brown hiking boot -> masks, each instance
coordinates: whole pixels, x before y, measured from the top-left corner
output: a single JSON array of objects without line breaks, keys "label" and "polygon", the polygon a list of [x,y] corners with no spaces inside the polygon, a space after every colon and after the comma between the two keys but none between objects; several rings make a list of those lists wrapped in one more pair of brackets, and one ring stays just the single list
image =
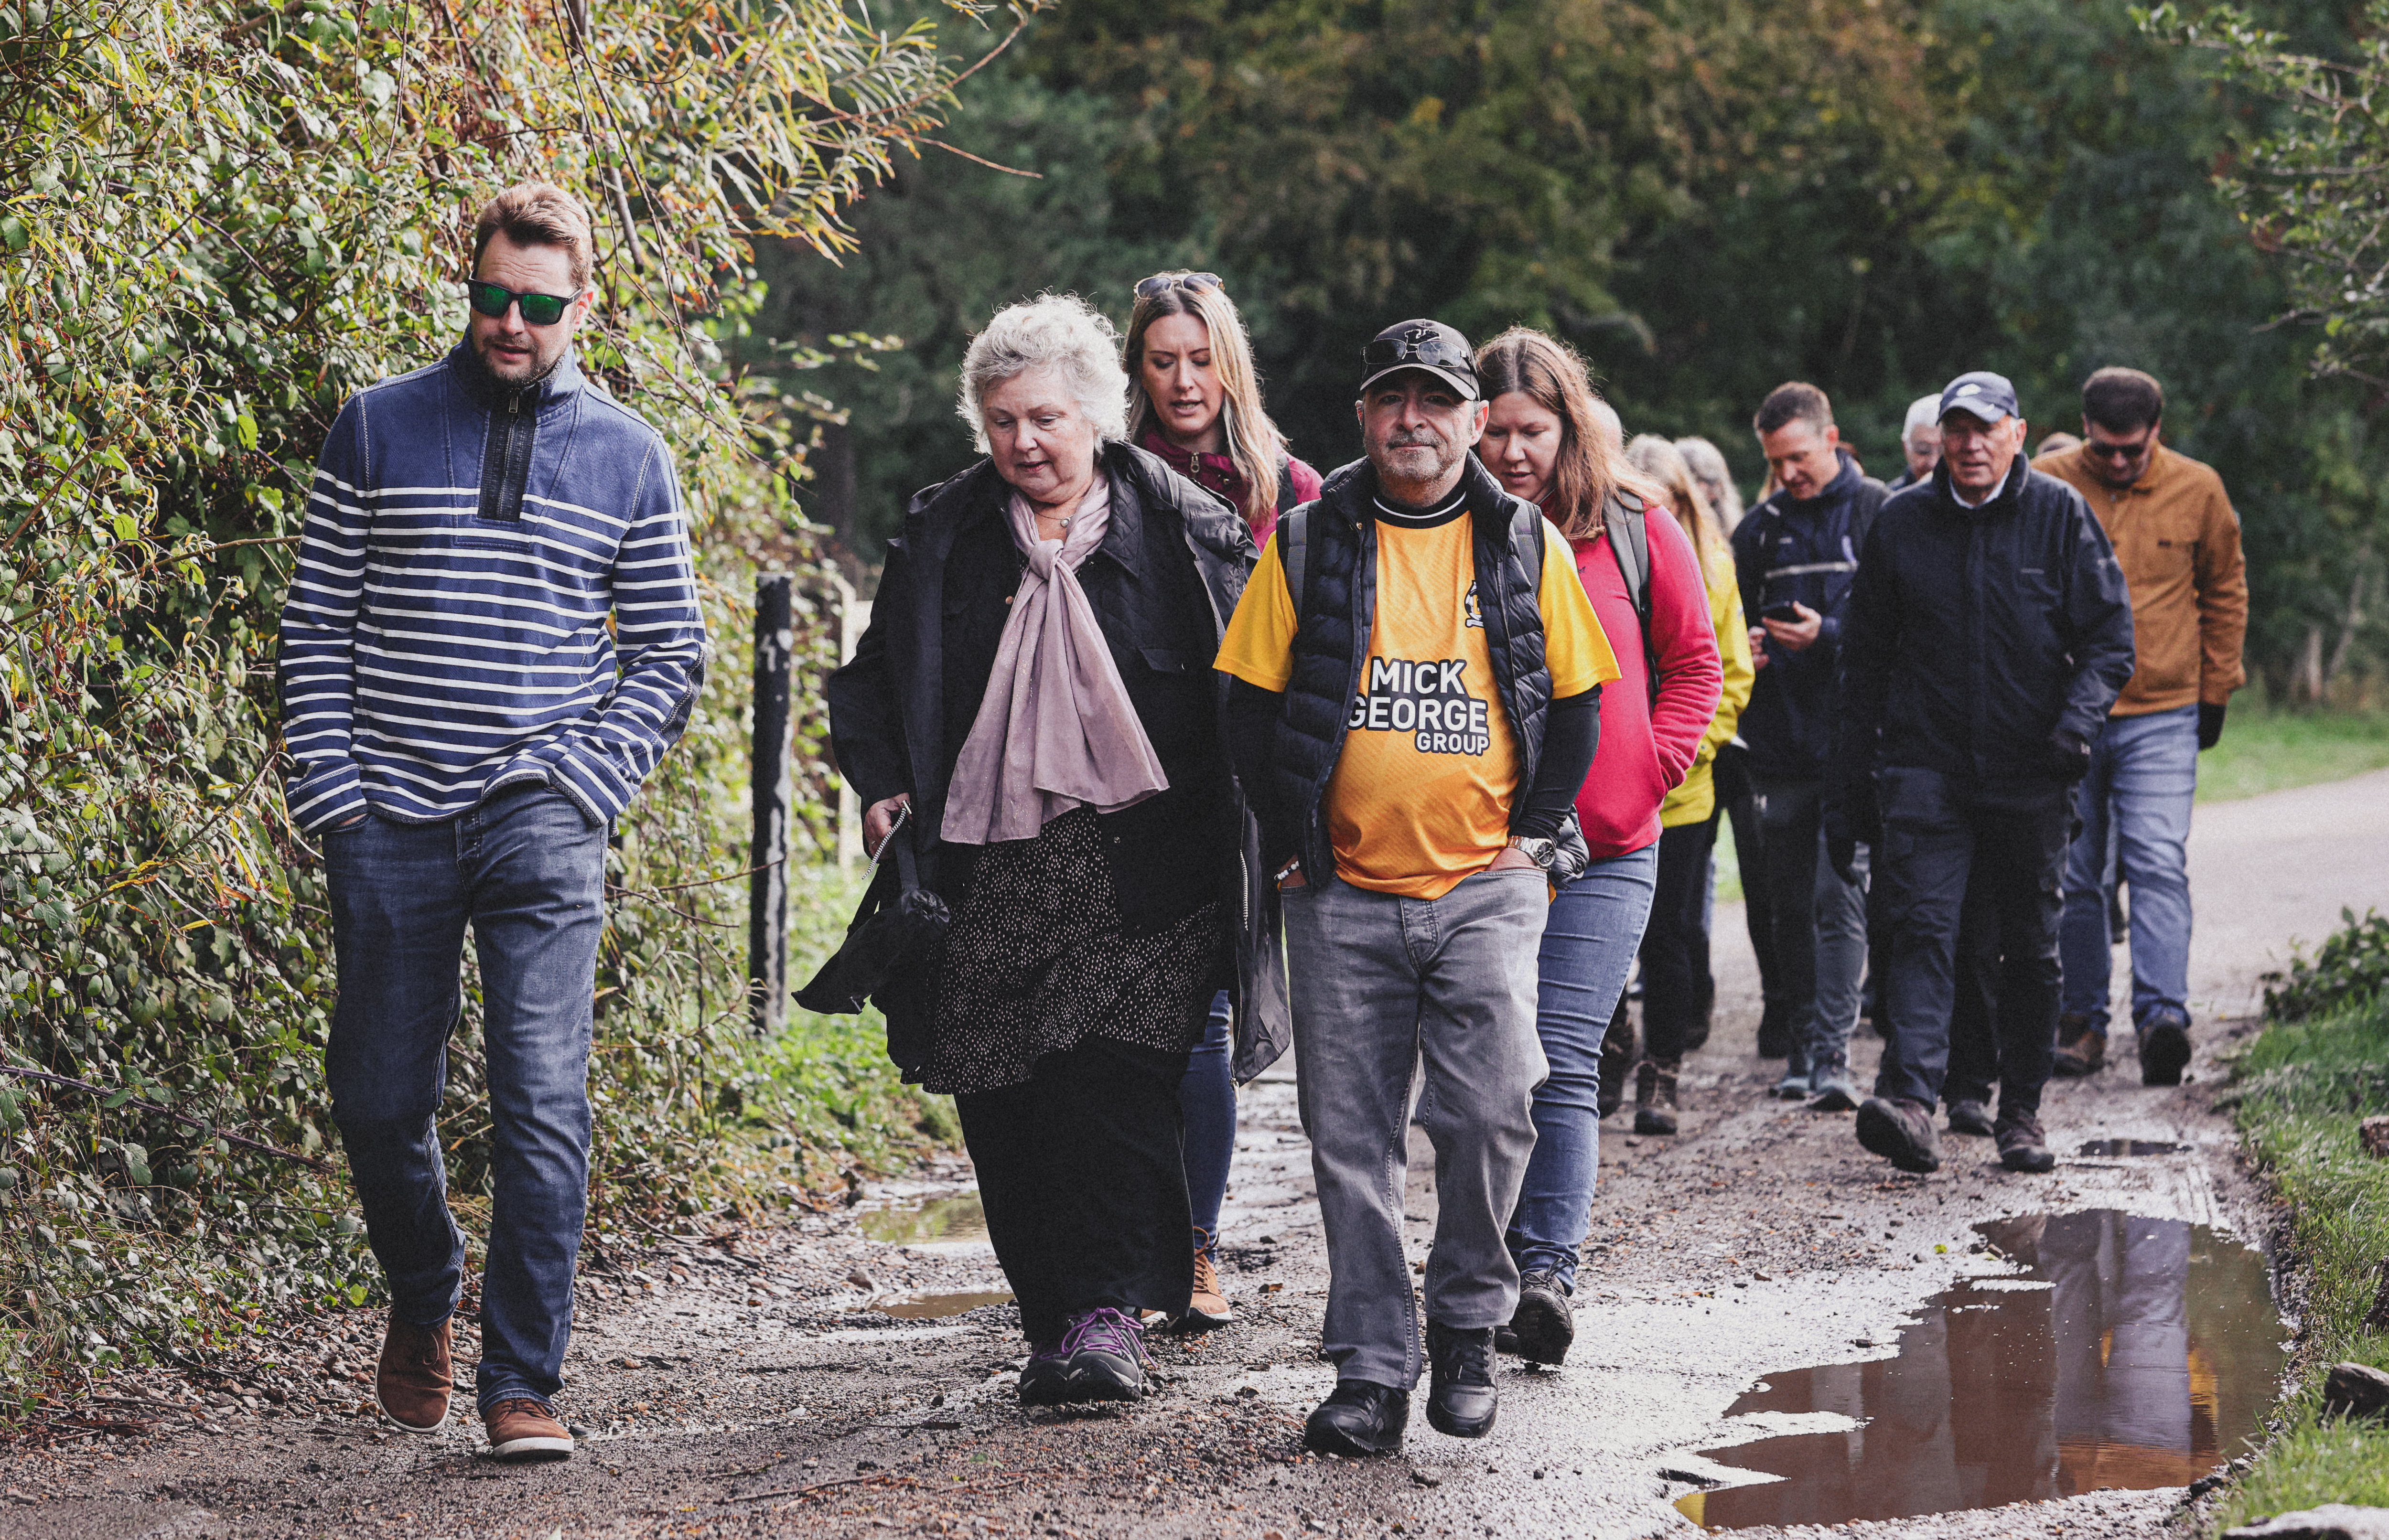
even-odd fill
[{"label": "brown hiking boot", "polygon": [[1664,1061],[1645,1059],[1638,1070],[1635,1133],[1645,1135],[1672,1135],[1678,1132],[1677,1105],[1677,1086],[1680,1061]]},{"label": "brown hiking boot", "polygon": [[1624,1100],[1626,1081],[1635,1066],[1637,1055],[1636,1034],[1626,1000],[1621,997],[1599,1050],[1596,1100],[1598,1116],[1604,1119],[1617,1111]]},{"label": "brown hiking boot", "polygon": [[437,1432],[446,1423],[454,1381],[451,1322],[447,1319],[428,1327],[403,1322],[393,1317],[388,1326],[376,1377],[376,1402],[386,1418],[404,1431],[422,1433]]},{"label": "brown hiking boot", "polygon": [[2053,1055],[2051,1074],[2063,1077],[2080,1077],[2094,1074],[2104,1067],[2105,1036],[2093,1028],[2088,1016],[2068,1012],[2060,1018],[2057,1047]]},{"label": "brown hiking boot", "polygon": [[566,1459],[571,1456],[575,1447],[569,1432],[546,1404],[526,1394],[501,1399],[483,1415],[492,1458],[512,1462]]},{"label": "brown hiking boot", "polygon": [[1194,1275],[1189,1305],[1173,1323],[1179,1331],[1200,1332],[1225,1327],[1233,1322],[1233,1309],[1224,1295],[1214,1256],[1216,1240],[1198,1228],[1195,1231]]}]

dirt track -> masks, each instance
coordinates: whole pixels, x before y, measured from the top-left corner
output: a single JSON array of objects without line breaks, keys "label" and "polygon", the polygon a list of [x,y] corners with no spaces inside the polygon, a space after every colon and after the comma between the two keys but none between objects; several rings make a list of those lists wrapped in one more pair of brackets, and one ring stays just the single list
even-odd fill
[{"label": "dirt track", "polygon": [[[154,1382],[160,1398],[200,1407],[140,1436],[0,1463],[0,1534],[50,1537],[978,1534],[1080,1536],[1629,1535],[1690,1530],[1671,1501],[1695,1490],[1700,1451],[1740,1437],[1722,1419],[1743,1391],[1795,1366],[1880,1360],[1927,1295],[2001,1265],[1970,1251],[1975,1224],[2008,1215],[2105,1207],[2213,1224],[2262,1239],[2270,1220],[2210,1101],[2218,1015],[2245,1015],[2289,936],[2320,937],[2344,905],[2389,907],[2389,771],[2199,811],[2192,859],[2201,925],[2192,977],[2202,1050],[2184,1088],[2145,1091],[2125,1072],[2055,1087],[2045,1111],[2054,1149],[2113,1137],[2180,1142],[2185,1153],[2133,1160],[2072,1160],[2038,1178],[2000,1173],[1984,1141],[1956,1140],[1935,1177],[1901,1177],[1856,1149],[1848,1121],[1762,1100],[1772,1072],[1751,1051],[1756,994],[1737,908],[1719,910],[1719,1031],[1689,1075],[1686,1133],[1669,1141],[1609,1135],[1573,1356],[1555,1373],[1505,1366],[1501,1422],[1490,1439],[1464,1445],[1414,1424],[1406,1458],[1361,1465],[1297,1457],[1298,1419],[1333,1382],[1314,1351],[1324,1283],[1317,1215],[1286,1068],[1248,1089],[1226,1232],[1239,1325],[1209,1338],[1159,1342],[1159,1394],[1131,1411],[1023,1415],[1010,1394],[1019,1346],[1003,1305],[933,1323],[899,1323],[866,1307],[895,1292],[1002,1287],[985,1248],[881,1244],[841,1214],[722,1244],[695,1241],[586,1279],[564,1409],[589,1435],[569,1465],[504,1470],[476,1458],[477,1427],[420,1439],[375,1432],[375,1422]],[[2165,1534],[2183,1499],[2179,1487],[1853,1527],[1880,1534]],[[968,1188],[958,1163],[872,1195],[875,1201]],[[1412,1231],[1422,1253],[1435,1201],[1420,1158],[1412,1166]],[[312,1340],[282,1356],[320,1364],[327,1344]],[[364,1389],[342,1381],[336,1403],[352,1408]]]}]

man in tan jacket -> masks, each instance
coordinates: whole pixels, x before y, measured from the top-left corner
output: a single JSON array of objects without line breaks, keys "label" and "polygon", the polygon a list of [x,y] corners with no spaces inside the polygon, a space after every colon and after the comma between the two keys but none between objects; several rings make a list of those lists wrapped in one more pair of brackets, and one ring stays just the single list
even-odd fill
[{"label": "man in tan jacket", "polygon": [[2219,740],[2229,694],[2245,681],[2241,657],[2248,605],[2239,523],[2221,481],[2212,469],[2160,444],[2163,388],[2140,370],[2112,367],[2096,371],[2083,386],[2083,444],[2038,460],[2033,467],[2075,486],[2107,531],[2130,588],[2137,668],[2112,709],[2079,791],[2081,826],[2069,855],[2061,932],[2063,991],[2056,1074],[2084,1075],[2103,1066],[2112,964],[2104,884],[2112,846],[2129,890],[2132,1006],[2144,1085],[2177,1085],[2191,1055],[2186,974],[2192,922],[2185,855],[2196,780],[2196,755]]}]

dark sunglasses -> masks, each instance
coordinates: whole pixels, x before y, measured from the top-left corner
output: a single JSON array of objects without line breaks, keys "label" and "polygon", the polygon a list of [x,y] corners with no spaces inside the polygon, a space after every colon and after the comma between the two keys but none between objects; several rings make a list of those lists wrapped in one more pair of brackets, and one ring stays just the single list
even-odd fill
[{"label": "dark sunglasses", "polygon": [[525,324],[542,328],[557,325],[572,302],[572,299],[550,294],[515,291],[490,281],[471,280],[466,284],[469,303],[477,312],[492,319],[503,319],[518,301]]},{"label": "dark sunglasses", "polygon": [[2135,460],[2145,454],[2152,446],[2150,439],[2136,445],[2089,440],[2085,443],[2084,450],[2087,454],[2106,460]]},{"label": "dark sunglasses", "polygon": [[1200,273],[1154,275],[1135,284],[1133,292],[1136,299],[1142,299],[1155,297],[1173,287],[1182,287],[1198,292],[1212,289],[1225,290],[1224,281],[1215,273]]},{"label": "dark sunglasses", "polygon": [[1374,371],[1403,363],[1414,363],[1429,366],[1460,370],[1472,379],[1476,376],[1475,358],[1465,350],[1452,345],[1438,333],[1417,327],[1396,337],[1380,337],[1363,346],[1363,364]]}]

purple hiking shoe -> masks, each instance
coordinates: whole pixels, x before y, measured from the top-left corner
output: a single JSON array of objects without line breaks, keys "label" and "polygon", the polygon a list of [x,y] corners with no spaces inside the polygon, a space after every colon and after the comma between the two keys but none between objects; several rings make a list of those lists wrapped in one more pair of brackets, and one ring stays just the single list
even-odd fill
[{"label": "purple hiking shoe", "polygon": [[1066,1383],[1060,1400],[1070,1403],[1139,1400],[1147,1392],[1145,1367],[1149,1360],[1143,1344],[1143,1328],[1132,1315],[1112,1307],[1099,1307],[1073,1317],[1059,1346],[1065,1360]]}]

